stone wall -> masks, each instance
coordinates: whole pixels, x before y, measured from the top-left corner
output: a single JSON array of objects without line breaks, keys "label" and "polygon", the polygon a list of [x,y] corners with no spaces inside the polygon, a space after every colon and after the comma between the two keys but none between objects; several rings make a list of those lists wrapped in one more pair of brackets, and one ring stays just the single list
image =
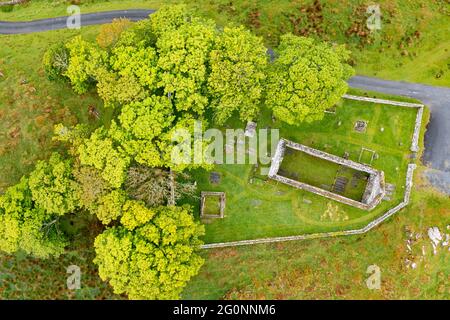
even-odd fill
[{"label": "stone wall", "polygon": [[279,170],[279,168],[284,157],[285,149],[285,144],[286,140],[284,139],[280,139],[278,143],[273,157],[271,163],[271,167],[270,165],[268,176],[271,177],[276,175]]},{"label": "stone wall", "polygon": [[384,172],[378,171],[379,174],[370,174],[366,187],[366,189],[363,195],[361,202],[367,204],[372,204],[373,209],[381,201],[385,194],[385,189]]},{"label": "stone wall", "polygon": [[[224,192],[204,191],[202,191],[201,194],[200,213],[200,217],[203,218],[223,218],[224,216],[225,204],[226,200],[226,196]],[[207,196],[215,196],[220,198],[220,203],[219,214],[215,215],[206,214],[204,213],[205,205],[205,201]]]},{"label": "stone wall", "polygon": [[424,107],[424,105],[422,104],[412,103],[408,102],[396,101],[383,99],[373,98],[361,96],[357,96],[346,94],[345,93],[342,97],[346,99],[361,101],[370,102],[381,104],[385,104],[398,106],[416,108]]},{"label": "stone wall", "polygon": [[279,140],[285,140],[285,146],[289,147],[293,149],[301,151],[316,157],[320,158],[342,165],[352,168],[359,171],[365,172],[371,174],[375,174],[379,172],[371,167],[366,165],[331,154],[325,152],[320,150],[316,149],[291,141],[283,139]]},{"label": "stone wall", "polygon": [[369,210],[369,205],[340,195],[314,186],[310,185],[279,175],[274,175],[276,176],[269,177],[274,180],[291,186],[300,189],[334,200],[348,205],[356,207],[363,210]]},{"label": "stone wall", "polygon": [[416,117],[414,130],[412,142],[410,150],[414,152],[418,152],[419,150],[419,140],[421,125],[422,121],[423,111],[424,107],[419,107],[418,110]]}]

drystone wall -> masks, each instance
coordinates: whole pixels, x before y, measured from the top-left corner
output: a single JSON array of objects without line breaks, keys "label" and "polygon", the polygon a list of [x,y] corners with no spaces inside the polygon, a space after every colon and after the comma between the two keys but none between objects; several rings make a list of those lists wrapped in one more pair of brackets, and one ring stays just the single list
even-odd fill
[{"label": "drystone wall", "polygon": [[[224,217],[224,213],[226,200],[226,196],[224,192],[204,191],[202,191],[201,194],[200,215],[201,218],[222,218]],[[218,196],[220,200],[219,207],[219,214],[215,215],[207,214],[204,213],[205,208],[206,198],[209,196]]]}]

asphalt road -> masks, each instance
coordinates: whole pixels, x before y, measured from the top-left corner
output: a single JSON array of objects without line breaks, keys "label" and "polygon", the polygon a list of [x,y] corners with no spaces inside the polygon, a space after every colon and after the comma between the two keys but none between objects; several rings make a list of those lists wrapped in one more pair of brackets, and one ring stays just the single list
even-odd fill
[{"label": "asphalt road", "polygon": [[[67,16],[62,17],[52,18],[22,22],[12,22],[0,21],[0,34],[20,34],[38,32],[48,31],[52,30],[63,29],[67,27]],[[128,10],[120,10],[103,12],[82,14],[80,16],[81,26],[110,23],[113,19],[120,18],[126,18],[132,21],[136,21],[146,19],[151,14],[155,12],[155,10],[134,9]]]},{"label": "asphalt road", "polygon": [[[431,111],[431,118],[425,138],[425,150],[423,158],[424,163],[430,168],[427,173],[428,177],[434,186],[450,195],[450,88],[432,86],[395,81],[391,81],[361,76],[355,76],[348,81],[351,87],[415,98],[421,101],[430,107]],[[0,34],[18,34],[47,31],[66,28],[67,17],[53,18],[23,22],[10,22],[0,21]],[[122,10],[83,14],[81,16],[81,26],[109,23],[115,18],[127,18],[133,21],[141,20],[146,18],[156,10],[132,9],[130,10]]]}]

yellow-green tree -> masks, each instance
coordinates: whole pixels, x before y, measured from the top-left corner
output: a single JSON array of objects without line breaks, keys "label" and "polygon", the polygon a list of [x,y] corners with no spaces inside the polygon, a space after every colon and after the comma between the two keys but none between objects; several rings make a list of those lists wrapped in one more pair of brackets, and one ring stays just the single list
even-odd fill
[{"label": "yellow-green tree", "polygon": [[72,172],[72,159],[65,160],[57,153],[53,153],[48,161],[39,161],[36,166],[35,170],[30,174],[29,181],[29,186],[33,200],[37,206],[50,214],[62,215],[73,212],[78,207],[78,198],[76,190],[76,184]]},{"label": "yellow-green tree", "polygon": [[241,120],[247,121],[252,120],[256,117],[259,111],[261,98],[263,94],[268,59],[267,56],[267,50],[263,43],[262,38],[258,37],[242,27],[225,28],[223,32],[217,36],[213,49],[210,54],[210,66],[211,70],[208,80],[208,93],[212,96],[211,108],[213,108],[215,117],[217,123],[222,124],[236,111],[239,113]]},{"label": "yellow-green tree", "polygon": [[151,47],[147,47],[142,43],[134,43],[131,45],[119,45],[114,48],[111,53],[108,61],[109,67],[104,66],[97,69],[95,75],[97,82],[97,91],[99,95],[104,101],[106,106],[110,106],[121,105],[142,100],[157,89],[157,67],[156,69],[157,57],[156,50]]},{"label": "yellow-green tree", "polygon": [[337,103],[346,92],[348,87],[346,80],[353,75],[353,70],[346,62],[350,54],[341,46],[332,47],[326,43],[318,42],[311,38],[299,37],[288,34],[281,37],[280,44],[276,52],[277,56],[268,75],[268,79],[266,104],[272,109],[275,117],[291,125],[298,125],[303,121],[309,122],[322,119],[324,115],[324,111]]},{"label": "yellow-green tree", "polygon": [[126,193],[122,190],[116,189],[111,191],[111,192],[107,194],[102,196],[99,200],[99,204],[95,213],[100,221],[104,224],[108,224],[113,221],[118,219],[122,214],[123,209],[122,208],[126,200]]},{"label": "yellow-green tree", "polygon": [[49,80],[56,80],[62,78],[68,67],[69,63],[69,54],[68,50],[63,42],[60,42],[53,45],[47,49],[43,57],[43,64],[44,70]]},{"label": "yellow-green tree", "polygon": [[166,32],[176,30],[182,26],[188,23],[192,20],[193,14],[189,10],[185,4],[181,4],[177,5],[167,5],[161,6],[156,13],[152,14],[152,15],[149,21],[150,29],[154,36],[157,37]]},{"label": "yellow-green tree", "polygon": [[216,35],[216,31],[215,24],[210,21],[204,21],[196,18],[188,23],[182,25],[176,29],[166,31],[161,34],[156,43],[157,48],[159,55],[159,59],[157,65],[159,69],[159,79],[158,86],[162,88],[165,95],[174,100],[174,104],[177,111],[188,111],[202,114],[209,102],[206,87],[207,81],[209,52],[211,51]]},{"label": "yellow-green tree", "polygon": [[83,143],[79,145],[78,150],[80,162],[83,165],[92,166],[101,171],[102,178],[110,184],[114,188],[119,188],[125,180],[126,175],[126,171],[130,163],[130,159],[123,150],[122,147],[116,145],[112,139],[108,136],[107,131],[103,128],[99,128],[88,138],[84,139]]},{"label": "yellow-green tree", "polygon": [[113,47],[119,39],[121,34],[127,29],[131,26],[131,21],[127,19],[119,18],[120,19],[115,19],[109,24],[105,24],[100,27],[100,31],[96,38],[96,42],[100,47],[105,49]]},{"label": "yellow-green tree", "polygon": [[166,132],[171,126],[175,119],[172,104],[169,98],[158,96],[151,96],[140,102],[136,102],[123,107],[119,116],[119,125],[114,123],[110,130],[110,135],[120,143],[129,156],[133,157],[138,162],[151,167],[164,166],[163,160],[161,155],[164,151],[159,148],[159,142],[163,132]]},{"label": "yellow-green tree", "polygon": [[77,183],[76,187],[76,191],[79,199],[79,206],[92,212],[96,212],[98,205],[99,199],[106,195],[110,190],[111,188],[108,182],[103,179],[101,175],[101,171],[91,166],[82,166],[78,165],[74,168],[73,173],[74,177]]},{"label": "yellow-green tree", "polygon": [[77,36],[67,43],[66,45],[69,55],[69,63],[67,68],[63,75],[69,79],[75,92],[80,94],[84,93],[96,82],[95,75],[98,68],[103,65],[107,56],[106,52],[101,50],[91,43],[82,39],[81,36]]},{"label": "yellow-green tree", "polygon": [[13,253],[21,250],[36,257],[43,258],[61,255],[67,242],[64,235],[58,227],[61,216],[75,211],[79,205],[77,186],[72,173],[72,160],[64,160],[58,153],[53,153],[48,161],[39,161],[28,178],[23,177],[19,183],[7,189],[4,195],[0,196],[0,250],[9,253]]}]

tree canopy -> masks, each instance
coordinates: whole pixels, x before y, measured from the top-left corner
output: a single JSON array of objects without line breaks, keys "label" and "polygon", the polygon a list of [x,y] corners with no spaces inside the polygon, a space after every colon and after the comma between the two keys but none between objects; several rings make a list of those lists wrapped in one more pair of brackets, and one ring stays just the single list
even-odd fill
[{"label": "tree canopy", "polygon": [[196,190],[196,184],[189,182],[190,176],[184,172],[171,172],[162,168],[152,168],[140,165],[136,166],[130,167],[125,184],[125,188],[130,197],[135,199],[144,201],[147,206],[152,207],[168,204],[172,196],[175,201],[185,197],[194,197]]},{"label": "tree canopy", "polygon": [[7,189],[4,195],[0,196],[0,250],[11,253],[21,250],[36,257],[43,258],[61,255],[67,243],[64,235],[59,228],[59,218],[66,214],[72,213],[79,207],[79,200],[77,190],[77,186],[72,173],[72,159],[65,160],[57,153],[53,153],[48,161],[39,161],[29,177],[23,177],[19,183]]},{"label": "tree canopy", "polygon": [[45,53],[43,57],[43,66],[47,76],[49,80],[55,80],[59,79],[64,78],[63,74],[65,73],[68,67],[69,63],[69,53],[64,43],[60,42],[51,46]]},{"label": "tree canopy", "polygon": [[168,131],[176,118],[173,112],[171,101],[166,97],[162,96],[151,96],[140,102],[135,102],[131,104],[124,106],[119,117],[119,126],[114,123],[110,132],[113,137],[121,144],[128,155],[132,157],[139,163],[152,167],[164,166],[165,164],[162,155],[166,150],[160,148],[160,141],[166,138],[163,133]]},{"label": "tree canopy", "polygon": [[110,283],[116,293],[126,294],[132,299],[174,299],[179,297],[188,280],[196,274],[204,261],[197,253],[205,229],[193,219],[192,207],[174,207],[172,200],[195,193],[195,184],[177,181],[185,169],[213,167],[206,155],[208,140],[197,137],[213,123],[222,125],[233,116],[238,116],[242,121],[257,120],[262,104],[268,106],[277,118],[289,124],[322,119],[325,110],[337,103],[348,87],[345,81],[353,74],[346,62],[350,54],[341,46],[333,46],[310,39],[288,35],[283,36],[274,62],[269,63],[267,51],[261,38],[242,27],[218,28],[214,22],[198,17],[184,5],[164,6],[150,18],[133,24],[121,19],[101,28],[96,44],[77,36],[66,43],[53,46],[43,56],[44,69],[50,79],[67,79],[79,95],[95,89],[112,116],[101,126],[78,125],[72,128],[56,125],[54,139],[69,144],[68,159],[54,152],[48,161],[39,161],[34,171],[0,197],[0,249],[8,253],[22,250],[37,257],[47,257],[61,254],[67,242],[58,225],[62,216],[87,210],[101,221],[106,229],[95,240],[96,263],[102,279]]},{"label": "tree canopy", "polygon": [[119,18],[120,19],[115,19],[109,24],[105,24],[101,26],[98,34],[96,38],[97,44],[102,48],[110,48],[114,46],[117,42],[119,40],[120,36],[125,30],[131,26],[131,21],[127,19]]},{"label": "tree canopy", "polygon": [[164,89],[164,94],[173,97],[176,110],[181,111],[192,111],[199,115],[203,114],[204,110],[208,105],[208,96],[206,90],[206,86],[208,74],[208,63],[209,53],[213,46],[216,35],[215,25],[210,21],[205,21],[198,19],[194,19],[189,23],[183,24],[179,28],[163,32],[158,39],[156,44],[159,54],[158,67],[160,72],[158,85]]},{"label": "tree canopy", "polygon": [[264,90],[264,82],[266,78],[267,58],[267,50],[261,38],[256,36],[242,27],[236,28],[225,28],[223,32],[217,36],[213,49],[210,54],[210,64],[211,72],[208,79],[208,91],[212,98],[211,107],[214,111],[215,118],[217,123],[222,124],[237,110],[242,121],[254,120],[258,114],[262,97]]},{"label": "tree canopy", "polygon": [[130,162],[130,158],[128,157],[120,146],[116,146],[113,140],[108,136],[107,132],[103,127],[95,131],[89,138],[85,139],[78,149],[80,162],[83,165],[89,165],[101,171],[101,175],[105,181],[109,182],[112,187],[117,188],[121,186],[125,179],[126,175],[126,171]]},{"label": "tree canopy", "polygon": [[62,215],[73,212],[78,205],[78,199],[76,189],[76,183],[73,178],[72,171],[72,160],[63,160],[58,153],[53,153],[48,161],[39,161],[36,166],[35,170],[30,174],[29,181],[29,185],[33,200],[37,206],[51,214]]},{"label": "tree canopy", "polygon": [[86,92],[95,82],[95,75],[99,67],[104,63],[104,59],[106,59],[106,52],[100,50],[93,44],[82,39],[81,36],[77,36],[66,44],[69,54],[69,63],[67,69],[64,71],[63,75],[69,79],[75,92],[81,94]]}]

